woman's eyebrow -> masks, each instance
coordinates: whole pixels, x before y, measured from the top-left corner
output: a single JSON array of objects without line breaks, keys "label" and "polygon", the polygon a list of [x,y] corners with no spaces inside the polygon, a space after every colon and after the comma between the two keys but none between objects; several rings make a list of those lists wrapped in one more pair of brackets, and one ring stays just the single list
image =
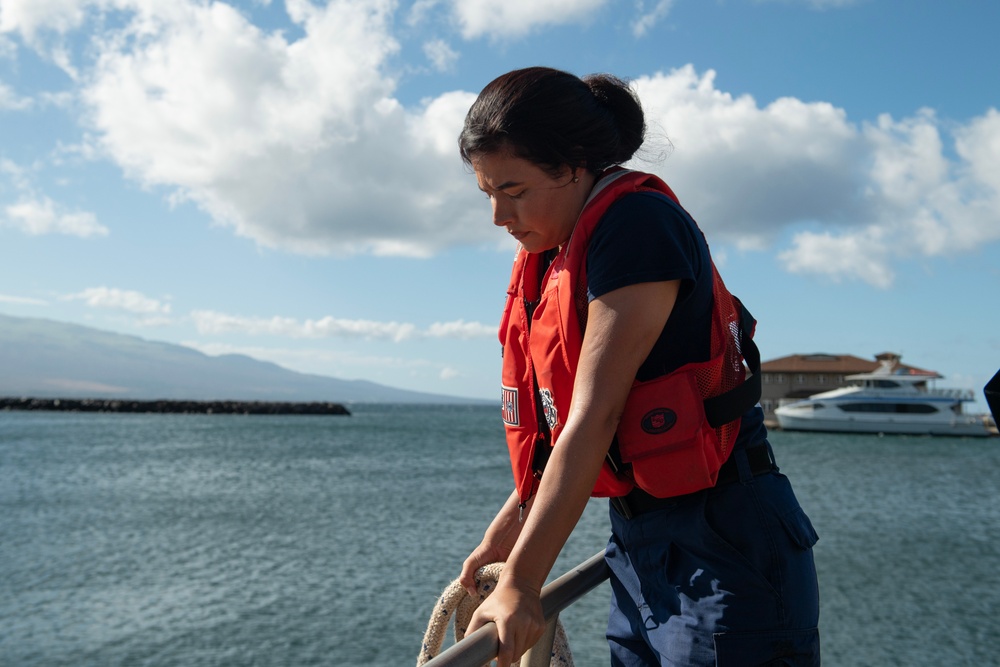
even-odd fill
[{"label": "woman's eyebrow", "polygon": [[[492,190],[496,191],[503,191],[510,188],[523,185],[523,182],[511,181],[507,181],[492,189]],[[477,183],[477,185],[481,191],[486,192],[488,191],[482,185]]]}]

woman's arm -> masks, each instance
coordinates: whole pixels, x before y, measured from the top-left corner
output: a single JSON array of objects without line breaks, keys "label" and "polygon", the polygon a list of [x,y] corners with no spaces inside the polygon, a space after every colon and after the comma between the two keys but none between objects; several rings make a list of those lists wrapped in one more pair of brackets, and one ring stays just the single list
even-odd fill
[{"label": "woman's arm", "polygon": [[486,531],[480,544],[465,561],[459,579],[460,583],[472,597],[478,596],[474,576],[476,571],[484,565],[497,562],[506,562],[524,524],[520,519],[524,513],[529,513],[534,499],[529,499],[523,513],[519,508],[519,499],[516,489],[503,505]]},{"label": "woman's arm", "polygon": [[500,641],[499,667],[507,667],[537,641],[545,628],[538,597],[545,580],[565,542],[583,512],[617,427],[625,402],[638,370],[661,333],[677,298],[680,281],[635,284],[615,290],[593,300],[588,308],[588,321],[575,382],[572,402],[565,426],[547,463],[533,507],[511,552],[497,588],[476,612],[469,627],[469,633],[489,621],[496,622]]}]

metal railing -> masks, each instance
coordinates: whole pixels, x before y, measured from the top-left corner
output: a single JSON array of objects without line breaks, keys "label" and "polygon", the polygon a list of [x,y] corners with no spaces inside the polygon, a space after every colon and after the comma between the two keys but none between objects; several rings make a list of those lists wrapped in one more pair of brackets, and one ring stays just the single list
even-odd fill
[{"label": "metal railing", "polygon": [[[540,594],[543,614],[547,623],[546,630],[542,637],[520,660],[521,667],[549,667],[558,614],[599,585],[609,577],[608,568],[601,551],[545,586]],[[499,642],[495,624],[488,623],[450,647],[435,658],[425,663],[424,667],[478,667],[493,660],[499,651]]]}]

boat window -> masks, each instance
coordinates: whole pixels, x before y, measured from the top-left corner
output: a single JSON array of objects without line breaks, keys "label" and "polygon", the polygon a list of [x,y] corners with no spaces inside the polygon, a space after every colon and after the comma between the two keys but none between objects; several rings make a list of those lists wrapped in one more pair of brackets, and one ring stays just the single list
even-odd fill
[{"label": "boat window", "polygon": [[905,403],[897,405],[897,412],[921,414],[929,414],[938,412],[938,410],[935,406],[927,404],[918,404]]},{"label": "boat window", "polygon": [[859,413],[895,413],[918,414],[931,414],[938,411],[936,407],[932,405],[920,403],[848,403],[837,406],[842,410],[846,412]]},{"label": "boat window", "polygon": [[901,386],[899,383],[889,380],[880,379],[872,381],[872,387],[887,389],[898,388]]}]

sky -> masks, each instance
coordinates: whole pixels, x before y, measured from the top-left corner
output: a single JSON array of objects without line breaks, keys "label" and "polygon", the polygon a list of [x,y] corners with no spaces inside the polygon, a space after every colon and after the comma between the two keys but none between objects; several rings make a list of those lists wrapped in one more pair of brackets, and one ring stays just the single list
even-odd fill
[{"label": "sky", "polygon": [[510,69],[541,64],[581,74],[606,71],[630,81],[642,100],[649,128],[647,144],[630,166],[663,176],[702,228],[727,285],[758,318],[757,339],[764,360],[800,353],[850,354],[868,359],[881,352],[900,352],[905,363],[942,373],[938,386],[974,389],[983,412],[982,388],[1000,366],[1000,164],[1000,3],[990,0],[426,0],[246,0],[0,0],[0,313],[74,323],[191,347],[211,355],[239,352],[303,372],[462,397],[499,398],[500,349],[496,332],[515,248],[508,234],[492,225],[490,207],[458,155],[456,139],[469,106],[487,82]]}]

